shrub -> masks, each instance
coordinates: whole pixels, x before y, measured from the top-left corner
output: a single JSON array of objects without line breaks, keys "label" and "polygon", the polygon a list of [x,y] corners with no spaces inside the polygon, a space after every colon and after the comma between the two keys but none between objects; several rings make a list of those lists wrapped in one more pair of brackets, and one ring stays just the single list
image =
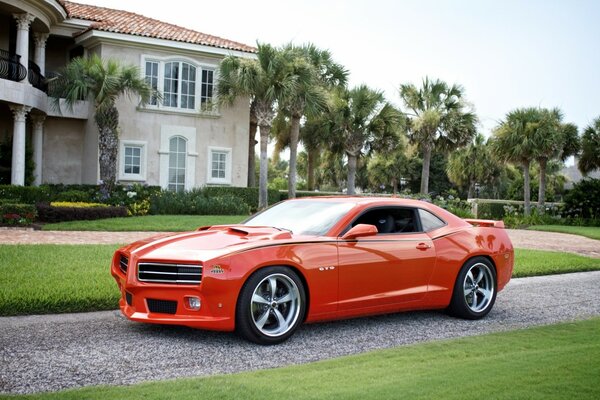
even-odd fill
[{"label": "shrub", "polygon": [[0,185],[0,198],[20,204],[34,204],[40,202],[48,202],[54,199],[51,190],[46,186],[40,186],[38,187],[26,186]]},{"label": "shrub", "polygon": [[100,203],[77,202],[69,202],[63,201],[61,202],[54,202],[50,203],[51,206],[56,207],[66,207],[83,208],[104,207],[108,207],[108,205]]},{"label": "shrub", "polygon": [[179,192],[163,191],[153,196],[150,202],[150,214],[157,214],[192,215],[246,215],[250,214],[250,207],[243,201],[239,198],[234,196],[222,196],[206,197],[202,189],[194,189],[187,192]]},{"label": "shrub", "polygon": [[67,190],[59,193],[55,196],[54,200],[64,202],[90,202],[94,196],[88,192],[80,190]]},{"label": "shrub", "polygon": [[[238,198],[250,207],[251,211],[255,212],[258,208],[259,189],[255,187],[239,187],[217,186],[206,186],[200,189],[199,189],[204,197],[227,197],[233,196]],[[269,188],[268,193],[268,204],[270,205],[281,201],[280,191]]]},{"label": "shrub", "polygon": [[120,206],[105,206],[83,207],[66,207],[54,206],[47,203],[40,203],[36,205],[39,220],[45,222],[58,222],[78,220],[90,220],[106,218],[123,217],[127,217],[127,208]]},{"label": "shrub", "polygon": [[26,226],[32,224],[36,217],[36,210],[33,205],[25,204],[16,204],[4,203],[0,205],[0,224],[14,226]]},{"label": "shrub", "polygon": [[594,219],[600,219],[600,179],[584,179],[574,185],[573,189],[566,194],[564,199],[565,203],[565,214],[569,217],[573,218]]}]

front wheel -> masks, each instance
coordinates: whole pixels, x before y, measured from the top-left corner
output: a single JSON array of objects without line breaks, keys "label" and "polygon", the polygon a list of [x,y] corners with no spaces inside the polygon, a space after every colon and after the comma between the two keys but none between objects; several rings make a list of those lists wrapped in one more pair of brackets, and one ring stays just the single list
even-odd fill
[{"label": "front wheel", "polygon": [[236,313],[236,324],[238,333],[245,338],[258,344],[275,344],[283,342],[293,334],[302,321],[306,306],[305,291],[302,282],[294,271],[284,267],[268,267],[259,270],[250,277],[241,290]]},{"label": "front wheel", "polygon": [[452,299],[448,310],[450,314],[459,317],[469,319],[478,319],[483,317],[489,313],[495,303],[497,289],[496,272],[494,267],[488,259],[483,257],[475,257],[464,264],[459,273],[455,283]]}]

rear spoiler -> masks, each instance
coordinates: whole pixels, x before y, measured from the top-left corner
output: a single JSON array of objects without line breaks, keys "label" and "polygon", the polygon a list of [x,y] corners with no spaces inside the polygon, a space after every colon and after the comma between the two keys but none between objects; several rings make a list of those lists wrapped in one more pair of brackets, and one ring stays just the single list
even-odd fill
[{"label": "rear spoiler", "polygon": [[503,221],[501,220],[498,221],[494,220],[472,219],[464,219],[466,222],[472,225],[476,226],[487,227],[504,228],[505,226]]}]

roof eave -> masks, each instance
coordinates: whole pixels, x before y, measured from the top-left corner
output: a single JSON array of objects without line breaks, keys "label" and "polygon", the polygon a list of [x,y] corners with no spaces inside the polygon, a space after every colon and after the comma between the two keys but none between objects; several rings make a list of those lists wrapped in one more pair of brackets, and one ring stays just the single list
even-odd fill
[{"label": "roof eave", "polygon": [[103,31],[94,29],[90,26],[87,30],[80,34],[76,35],[75,39],[76,43],[83,45],[87,43],[96,41],[100,42],[104,41],[121,42],[146,46],[167,48],[171,49],[175,48],[181,50],[225,57],[225,56],[232,55],[243,58],[256,58],[256,53],[245,51],[192,43],[172,40],[155,38],[128,34]]}]

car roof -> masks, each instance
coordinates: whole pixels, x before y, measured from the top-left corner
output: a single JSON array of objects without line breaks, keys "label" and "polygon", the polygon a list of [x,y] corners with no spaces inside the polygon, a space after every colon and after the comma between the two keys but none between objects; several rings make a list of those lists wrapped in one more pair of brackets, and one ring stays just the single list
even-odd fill
[{"label": "car roof", "polygon": [[419,200],[397,197],[353,196],[341,195],[339,196],[320,196],[306,197],[287,200],[288,201],[319,201],[343,203],[353,203],[358,207],[363,210],[372,206],[376,207],[395,206],[400,206],[420,208],[430,211],[442,219],[447,223],[454,226],[467,226],[468,224],[462,219],[442,208],[425,200]]},{"label": "car roof", "polygon": [[294,201],[321,200],[329,202],[338,202],[362,204],[389,203],[397,205],[401,205],[422,206],[426,204],[431,204],[429,201],[419,200],[397,197],[353,196],[339,195],[341,196],[315,196],[292,199],[288,201]]}]

